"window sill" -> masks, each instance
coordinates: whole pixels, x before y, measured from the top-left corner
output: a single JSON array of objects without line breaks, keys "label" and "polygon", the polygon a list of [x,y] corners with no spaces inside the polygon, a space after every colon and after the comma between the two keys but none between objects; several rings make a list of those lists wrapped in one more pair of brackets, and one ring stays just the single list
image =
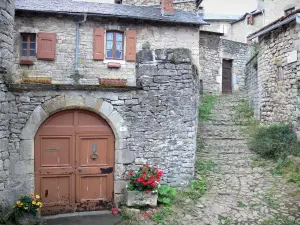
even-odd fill
[{"label": "window sill", "polygon": [[33,65],[34,63],[34,61],[30,59],[21,59],[19,62],[20,65]]},{"label": "window sill", "polygon": [[124,60],[114,60],[106,59],[102,62],[105,64],[112,63],[118,63],[122,65],[125,65],[126,63],[126,61]]}]

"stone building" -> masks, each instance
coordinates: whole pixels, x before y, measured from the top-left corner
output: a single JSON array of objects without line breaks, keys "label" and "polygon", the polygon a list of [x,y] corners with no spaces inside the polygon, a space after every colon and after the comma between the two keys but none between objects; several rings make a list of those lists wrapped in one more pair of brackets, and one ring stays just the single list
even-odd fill
[{"label": "stone building", "polygon": [[249,36],[249,40],[259,38],[259,50],[258,54],[253,56],[247,65],[246,86],[249,101],[255,111],[255,118],[264,123],[279,123],[277,122],[293,123],[298,130],[299,128],[298,120],[299,116],[299,90],[300,62],[300,10],[277,20]]},{"label": "stone building", "polygon": [[234,41],[245,43],[247,43],[247,36],[257,31],[263,27],[264,26],[263,15],[264,11],[260,9],[258,9],[254,11],[249,13],[244,14],[242,17],[237,20],[232,22],[231,25],[231,40]]},{"label": "stone building", "polygon": [[245,77],[245,68],[249,55],[249,48],[248,44],[237,42],[232,41],[221,38],[223,34],[214,32],[200,30],[200,55],[203,57],[200,57],[200,77],[203,87],[203,91],[205,92],[222,94],[223,93],[230,93],[238,91],[244,89]]},{"label": "stone building", "polygon": [[15,22],[13,28],[13,1],[7,0],[2,7],[0,19],[6,23],[1,25],[0,44],[7,47],[0,50],[8,53],[1,73],[5,79],[1,78],[1,109],[0,143],[1,149],[0,172],[0,196],[1,204],[12,204],[21,193],[28,194],[31,190],[39,193],[44,203],[44,214],[52,213],[102,209],[112,202],[121,203],[125,186],[124,173],[130,169],[135,169],[143,163],[157,165],[164,171],[163,182],[176,187],[185,187],[193,177],[196,143],[199,82],[199,26],[205,23],[198,15],[189,12],[174,10],[169,0],[163,0],[160,7],[151,7],[66,0],[16,0]]}]

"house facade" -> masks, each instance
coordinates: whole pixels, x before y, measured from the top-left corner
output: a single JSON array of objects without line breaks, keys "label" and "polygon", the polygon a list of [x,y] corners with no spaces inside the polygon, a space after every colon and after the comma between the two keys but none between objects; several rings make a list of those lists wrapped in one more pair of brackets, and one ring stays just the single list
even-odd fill
[{"label": "house facade", "polygon": [[258,38],[259,49],[258,53],[251,58],[247,64],[246,81],[246,88],[249,102],[254,109],[256,119],[266,124],[277,123],[289,123],[294,125],[295,130],[300,138],[299,113],[299,100],[300,50],[300,10],[280,18],[247,37],[250,40]]},{"label": "house facade", "polygon": [[11,17],[5,29],[12,34],[7,50],[8,55],[1,71],[2,130],[1,135],[1,171],[0,194],[2,204],[11,205],[20,194],[33,191],[40,194],[44,204],[43,214],[104,209],[110,205],[121,203],[126,182],[124,178],[125,172],[146,163],[160,167],[164,173],[162,182],[177,187],[183,187],[189,184],[194,174],[198,108],[199,76],[199,27],[205,23],[197,14],[173,9],[171,0],[163,1],[160,7],[152,7],[66,0],[62,1],[30,0],[16,0],[15,7],[12,1],[6,1],[5,9],[9,10],[12,16],[15,10],[15,21]]}]

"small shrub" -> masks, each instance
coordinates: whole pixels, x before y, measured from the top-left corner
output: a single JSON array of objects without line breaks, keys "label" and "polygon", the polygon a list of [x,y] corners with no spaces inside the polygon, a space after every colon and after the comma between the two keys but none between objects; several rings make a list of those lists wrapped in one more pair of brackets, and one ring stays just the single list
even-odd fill
[{"label": "small shrub", "polygon": [[284,216],[278,216],[275,218],[267,219],[262,222],[261,225],[300,225],[300,224],[299,220],[298,222],[294,220],[291,220]]},{"label": "small shrub", "polygon": [[40,197],[39,195],[35,195],[32,193],[31,192],[30,196],[25,195],[21,195],[20,197],[14,206],[14,210],[16,215],[19,216],[21,216],[25,214],[31,214],[36,215],[43,205],[40,199]]},{"label": "small shrub", "polygon": [[170,205],[174,199],[177,195],[177,192],[175,188],[170,187],[167,185],[163,185],[158,188],[158,202],[159,202],[166,205]]},{"label": "small shrub", "polygon": [[250,138],[248,142],[250,149],[254,151],[258,154],[265,158],[277,159],[281,157],[284,158],[288,155],[299,155],[299,145],[296,134],[293,131],[291,125],[277,124],[267,126],[265,125],[256,127],[252,133],[250,134]]},{"label": "small shrub", "polygon": [[197,161],[196,164],[196,169],[197,173],[202,174],[206,174],[207,172],[212,170],[216,165],[216,163],[210,160],[211,161]]},{"label": "small shrub", "polygon": [[200,123],[206,122],[207,121],[211,119],[211,111],[215,104],[217,100],[217,96],[216,95],[212,95],[206,94],[202,96],[201,101],[200,107],[199,110],[199,117]]}]

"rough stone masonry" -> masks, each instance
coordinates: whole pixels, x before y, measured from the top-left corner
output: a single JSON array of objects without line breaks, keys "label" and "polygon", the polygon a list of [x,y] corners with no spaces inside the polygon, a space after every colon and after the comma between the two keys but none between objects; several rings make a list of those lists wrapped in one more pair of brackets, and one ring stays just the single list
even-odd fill
[{"label": "rough stone masonry", "polygon": [[158,166],[164,170],[163,182],[178,187],[184,187],[189,183],[194,174],[194,166],[196,143],[198,104],[198,76],[196,67],[191,64],[191,52],[186,49],[157,49],[151,53],[155,58],[148,57],[150,49],[144,49],[138,53],[137,80],[139,88],[108,89],[98,86],[83,86],[77,88],[63,85],[57,91],[58,87],[48,86],[48,91],[45,85],[40,89],[39,85],[28,85],[12,84],[9,88],[12,92],[7,92],[9,104],[6,108],[9,116],[8,147],[2,154],[3,163],[5,168],[4,177],[1,181],[1,190],[0,195],[2,201],[11,203],[21,193],[26,193],[34,189],[34,135],[40,124],[48,117],[55,112],[72,108],[80,108],[95,112],[104,117],[111,125],[116,137],[115,172],[114,190],[116,202],[122,201],[122,191],[126,184],[124,180],[124,173],[129,169],[134,169],[142,163],[147,163]]}]

